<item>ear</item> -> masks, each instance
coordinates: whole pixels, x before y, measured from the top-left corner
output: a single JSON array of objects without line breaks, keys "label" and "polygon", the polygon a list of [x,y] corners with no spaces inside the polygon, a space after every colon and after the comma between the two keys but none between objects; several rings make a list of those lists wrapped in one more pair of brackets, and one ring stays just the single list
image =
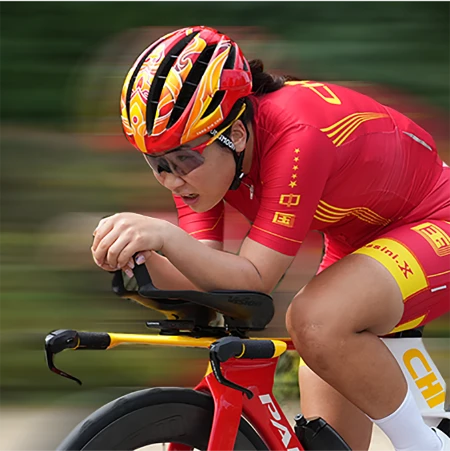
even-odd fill
[{"label": "ear", "polygon": [[245,149],[247,141],[247,133],[245,128],[241,120],[238,120],[232,125],[231,130],[230,137],[234,144],[236,149],[236,153],[240,153]]}]

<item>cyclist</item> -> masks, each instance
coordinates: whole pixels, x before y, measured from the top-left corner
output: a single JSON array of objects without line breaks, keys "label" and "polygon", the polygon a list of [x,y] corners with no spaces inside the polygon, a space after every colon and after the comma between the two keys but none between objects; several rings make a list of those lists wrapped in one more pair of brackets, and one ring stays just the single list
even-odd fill
[{"label": "cyclist", "polygon": [[[359,93],[337,85],[273,76],[263,71],[262,61],[247,62],[237,44],[220,32],[207,27],[196,26],[174,31],[149,46],[139,57],[126,77],[121,100],[122,123],[127,139],[142,153],[158,181],[173,193],[179,216],[179,227],[155,218],[124,212],[99,221],[92,249],[95,262],[105,270],[133,268],[132,255],[141,250],[138,263],[145,262],[158,287],[186,289],[247,289],[270,293],[289,267],[309,230],[320,230],[325,236],[326,252],[318,274],[294,298],[287,312],[287,328],[303,361],[299,377],[302,396],[302,412],[307,416],[320,415],[337,429],[352,449],[368,449],[373,422],[379,425],[398,450],[450,450],[450,439],[424,423],[399,366],[379,337],[390,332],[424,325],[449,310],[450,268],[450,170],[439,158],[432,137],[407,117]],[[223,251],[224,200],[237,209],[252,223],[238,256]]]}]

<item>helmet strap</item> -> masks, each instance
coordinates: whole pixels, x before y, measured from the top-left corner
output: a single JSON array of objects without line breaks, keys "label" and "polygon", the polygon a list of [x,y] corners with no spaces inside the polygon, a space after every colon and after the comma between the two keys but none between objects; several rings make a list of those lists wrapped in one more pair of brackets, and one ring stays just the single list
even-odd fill
[{"label": "helmet strap", "polygon": [[[236,151],[233,151],[233,155],[235,162],[236,166],[235,175],[229,190],[237,190],[239,187],[243,178],[245,175],[243,171],[243,164],[245,152],[245,148],[243,151],[238,154]],[[247,125],[243,122],[242,122],[245,128],[246,132],[246,144],[249,139],[249,131]]]},{"label": "helmet strap", "polygon": [[235,161],[236,166],[235,175],[229,190],[237,190],[239,187],[243,178],[245,175],[242,169],[245,151],[245,148],[243,151],[238,154],[237,152],[233,152],[233,156]]}]

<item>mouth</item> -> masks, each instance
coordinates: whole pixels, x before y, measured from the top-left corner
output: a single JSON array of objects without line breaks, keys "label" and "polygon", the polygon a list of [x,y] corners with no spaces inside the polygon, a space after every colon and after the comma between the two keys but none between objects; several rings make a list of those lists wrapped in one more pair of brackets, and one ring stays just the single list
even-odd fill
[{"label": "mouth", "polygon": [[197,202],[199,198],[199,194],[190,194],[186,195],[181,195],[182,200],[188,205],[192,205]]}]

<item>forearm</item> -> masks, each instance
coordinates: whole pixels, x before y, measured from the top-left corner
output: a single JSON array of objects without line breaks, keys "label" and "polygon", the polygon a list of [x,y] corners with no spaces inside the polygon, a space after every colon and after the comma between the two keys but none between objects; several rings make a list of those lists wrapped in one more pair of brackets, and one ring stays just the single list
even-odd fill
[{"label": "forearm", "polygon": [[146,259],[146,266],[151,276],[153,283],[157,288],[165,290],[200,290],[200,288],[195,285],[185,276],[165,257],[160,255],[155,252],[151,252],[151,257]]},{"label": "forearm", "polygon": [[250,261],[243,257],[214,249],[201,243],[176,226],[170,225],[170,239],[165,240],[162,251],[171,263],[196,286],[205,291],[221,289],[239,289],[264,291],[261,278],[256,268]]}]

